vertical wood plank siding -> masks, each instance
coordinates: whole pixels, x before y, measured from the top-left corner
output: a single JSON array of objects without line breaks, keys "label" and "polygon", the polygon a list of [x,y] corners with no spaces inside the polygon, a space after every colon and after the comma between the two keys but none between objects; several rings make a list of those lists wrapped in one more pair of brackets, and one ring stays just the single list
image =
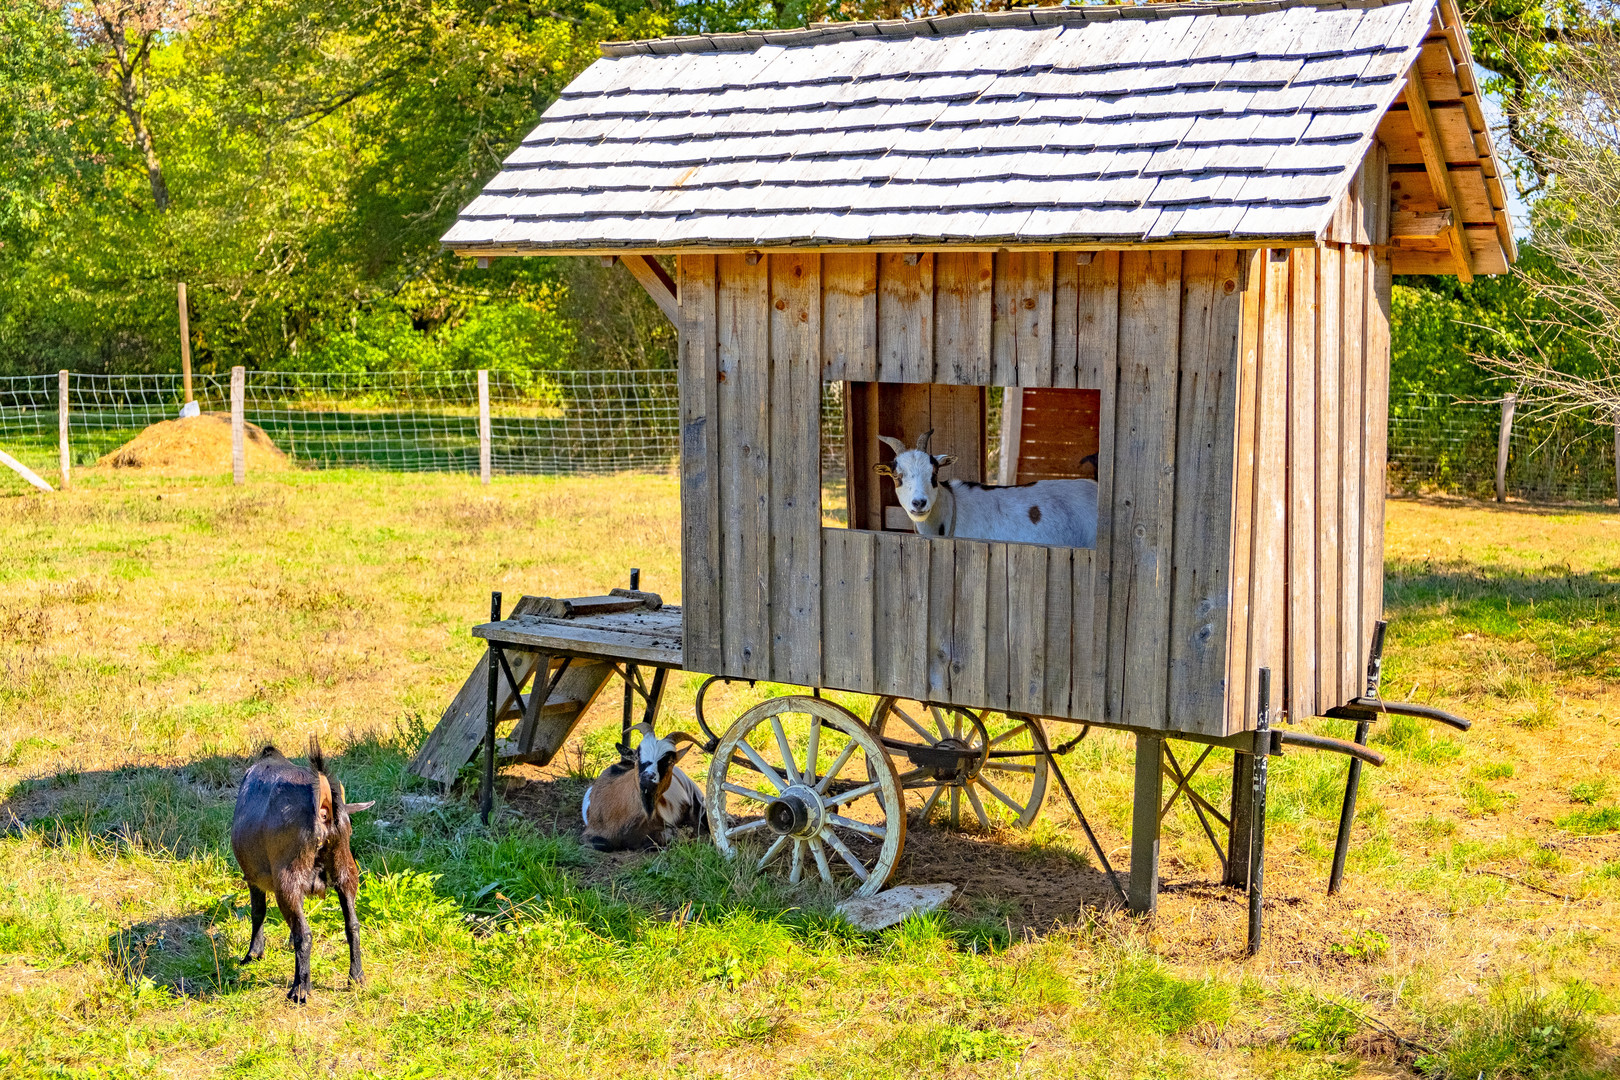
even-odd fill
[{"label": "vertical wood plank siding", "polygon": [[769,264],[764,258],[750,264],[744,255],[725,254],[717,257],[718,350],[717,355],[718,400],[721,432],[720,461],[722,653],[727,672],[751,679],[770,678],[770,441]]},{"label": "vertical wood plank siding", "polygon": [[1233,534],[1233,492],[1244,293],[1240,287],[1245,253],[1201,251],[1185,254],[1176,452],[1175,522],[1169,661],[1169,722],[1208,734],[1224,734],[1228,626],[1232,616],[1233,571],[1227,545],[1219,541]]},{"label": "vertical wood plank siding", "polygon": [[684,633],[684,667],[704,672],[722,670],[721,633],[719,459],[720,434],[716,389],[716,257],[702,254],[678,260],[678,284],[682,318],[678,352],[681,426],[682,582]]},{"label": "vertical wood plank siding", "polygon": [[1129,725],[1160,729],[1167,723],[1171,573],[1175,505],[1174,494],[1182,252],[1128,251],[1121,257],[1116,426],[1112,452],[1114,480],[1111,505],[1112,575],[1108,596],[1109,632],[1107,680],[1107,717]]},{"label": "vertical wood plank siding", "polygon": [[818,535],[821,515],[820,448],[822,292],[819,255],[794,253],[769,258],[771,391],[770,396],[770,574],[767,600],[771,629],[771,677],[797,685],[818,685],[821,672],[821,543]]},{"label": "vertical wood plank siding", "polygon": [[[1291,714],[1317,713],[1358,693],[1369,627],[1381,609],[1384,440],[1388,391],[1389,264],[1376,246],[1388,223],[1351,200],[1349,242],[1300,251],[1170,251],[841,255],[684,256],[680,259],[684,658],[690,670],[1215,736],[1253,727],[1256,669],[1270,665]],[[853,530],[821,526],[819,406],[822,379],[865,383],[847,404],[849,468],[871,471],[880,403],[888,400],[891,425],[960,412],[954,396],[988,383],[1098,391],[1098,546],[1074,550],[879,532],[880,505],[852,507]],[[936,431],[935,443],[983,441],[981,431]],[[965,455],[954,476],[979,472]]]}]

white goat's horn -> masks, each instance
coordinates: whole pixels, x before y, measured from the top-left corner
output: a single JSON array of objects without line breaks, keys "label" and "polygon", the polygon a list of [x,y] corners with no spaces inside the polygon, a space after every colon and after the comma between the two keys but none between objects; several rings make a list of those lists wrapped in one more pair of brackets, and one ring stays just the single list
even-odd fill
[{"label": "white goat's horn", "polygon": [[929,445],[934,429],[931,428],[919,436],[917,448],[926,453],[929,449]]},{"label": "white goat's horn", "polygon": [[878,440],[888,446],[896,456],[906,451],[906,447],[902,440],[887,436],[879,435]]}]

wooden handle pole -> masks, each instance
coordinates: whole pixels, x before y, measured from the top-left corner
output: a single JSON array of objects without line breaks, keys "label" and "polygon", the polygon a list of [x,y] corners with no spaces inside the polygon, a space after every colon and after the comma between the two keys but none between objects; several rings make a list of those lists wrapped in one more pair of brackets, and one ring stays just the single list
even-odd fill
[{"label": "wooden handle pole", "polygon": [[230,398],[231,414],[233,480],[236,485],[245,483],[245,367],[235,365],[231,370]]},{"label": "wooden handle pole", "polygon": [[69,372],[65,369],[59,371],[59,448],[61,489],[66,490],[70,484],[70,471],[71,457],[69,435]]},{"label": "wooden handle pole", "polygon": [[192,377],[187,290],[185,283],[180,281],[177,288],[184,399],[188,403],[194,400]]},{"label": "wooden handle pole", "polygon": [[491,478],[491,428],[489,398],[489,374],[487,370],[480,369],[477,373],[479,420],[479,461],[481,482],[485,485],[489,485]]},{"label": "wooden handle pole", "polygon": [[1505,502],[1506,489],[1505,483],[1512,423],[1516,405],[1516,394],[1508,393],[1502,398],[1495,480],[1496,501],[1500,503]]}]

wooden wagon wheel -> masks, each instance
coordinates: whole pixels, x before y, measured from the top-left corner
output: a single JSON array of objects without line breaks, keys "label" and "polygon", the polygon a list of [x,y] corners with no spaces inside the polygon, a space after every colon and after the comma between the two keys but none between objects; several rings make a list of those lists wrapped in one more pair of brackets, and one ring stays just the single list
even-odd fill
[{"label": "wooden wagon wheel", "polygon": [[801,882],[808,860],[825,883],[849,875],[860,883],[854,894],[868,897],[881,889],[893,872],[905,843],[905,794],[880,743],[853,713],[826,700],[797,695],[770,699],[749,709],[724,733],[713,756],[707,784],[708,811],[715,844],[728,858],[737,855],[740,842],[756,839],[766,845],[757,863],[761,870],[779,860],[786,864],[791,883]]},{"label": "wooden wagon wheel", "polygon": [[[927,793],[917,821],[923,823],[948,791],[948,814],[951,827],[960,827],[964,797],[983,828],[990,829],[992,816],[1010,816],[1018,827],[1029,827],[1037,817],[1045,797],[1049,763],[1039,750],[1045,740],[1036,741],[1032,727],[1041,723],[1033,718],[985,711],[978,715],[962,709],[919,705],[884,696],[874,709],[870,728],[900,760],[894,765],[906,788]],[[952,778],[905,760],[906,747],[962,750],[965,766]]]}]

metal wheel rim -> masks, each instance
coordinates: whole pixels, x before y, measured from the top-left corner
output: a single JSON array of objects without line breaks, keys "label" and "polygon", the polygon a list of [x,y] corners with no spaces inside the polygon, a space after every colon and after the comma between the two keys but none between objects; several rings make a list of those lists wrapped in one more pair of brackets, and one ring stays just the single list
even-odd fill
[{"label": "metal wheel rim", "polygon": [[[904,793],[880,742],[853,713],[827,700],[794,694],[758,703],[739,717],[723,735],[712,758],[705,794],[714,842],[723,855],[734,858],[739,850],[737,841],[747,835],[772,836],[761,809],[772,801],[728,778],[728,774],[757,780],[760,776],[778,799],[789,793],[806,799],[817,790],[805,768],[810,750],[785,752],[797,773],[748,771],[741,763],[758,755],[746,740],[761,724],[769,724],[781,750],[789,750],[778,718],[790,713],[810,716],[811,745],[819,747],[820,727],[831,728],[846,736],[849,742],[823,776],[819,767],[813,777],[823,790],[832,780],[863,775],[852,761],[857,753],[865,757],[867,781],[850,790],[872,789],[854,799],[828,791],[819,793],[820,806],[812,810],[814,834],[804,838],[783,833],[773,839],[758,864],[760,870],[780,861],[787,865],[789,882],[798,884],[807,868],[830,885],[847,874],[834,872],[837,866],[860,882],[855,896],[871,896],[881,889],[893,873],[904,846],[906,823]],[[838,807],[871,797],[883,811],[882,839],[876,855],[868,861],[845,842],[852,834],[877,839],[868,833],[855,833],[839,822]],[[732,796],[761,812],[761,820],[734,824],[728,810]]]},{"label": "metal wheel rim", "polygon": [[[1015,813],[1017,827],[1028,828],[1035,821],[1044,802],[1049,771],[1047,759],[1034,751],[1046,742],[1044,725],[1034,717],[1003,713],[1007,727],[990,736],[991,748],[1033,728],[1039,730],[1041,741],[1029,740],[1032,751],[1027,764],[1018,758],[1019,766],[1032,767],[1028,802],[1017,806],[1020,797],[1005,790],[1009,785],[996,783],[996,774],[1012,771],[1005,766],[998,766],[995,759],[989,759],[960,787],[942,784],[918,788],[918,792],[929,792],[917,820],[924,823],[936,804],[944,800],[948,805],[948,817],[952,828],[960,828],[964,800],[986,830],[991,826],[984,808],[993,802]],[[898,698],[880,698],[872,713],[871,730],[881,740],[891,716],[898,711]],[[940,706],[925,705],[942,739],[947,731],[956,733],[956,723],[945,723]],[[911,738],[917,734],[908,727],[904,737]],[[903,770],[891,761],[891,766],[898,776]]]}]

